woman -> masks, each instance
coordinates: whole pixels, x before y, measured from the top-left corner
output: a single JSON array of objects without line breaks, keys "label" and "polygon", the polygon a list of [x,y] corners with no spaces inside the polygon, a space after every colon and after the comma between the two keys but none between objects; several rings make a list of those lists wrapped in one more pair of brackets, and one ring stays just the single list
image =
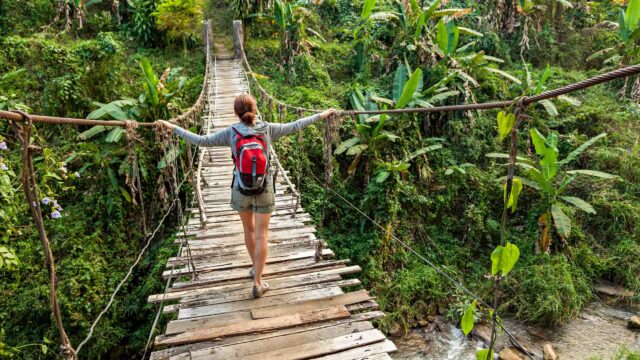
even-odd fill
[{"label": "woman", "polygon": [[[272,175],[268,170],[268,155],[271,143],[279,138],[301,130],[317,121],[326,119],[334,113],[334,109],[330,109],[315,115],[297,120],[291,123],[281,124],[256,121],[257,108],[255,99],[251,95],[243,94],[236,97],[234,103],[234,110],[240,122],[214,134],[201,136],[163,120],[158,121],[163,127],[194,145],[207,147],[216,146],[231,146],[235,166],[233,175],[231,207],[239,213],[243,224],[245,243],[253,264],[251,275],[254,279],[253,297],[261,297],[269,288],[268,284],[263,282],[262,278],[267,256],[268,230],[271,214],[275,209],[275,194]],[[249,170],[242,170],[248,166]],[[260,163],[264,164],[261,170]]]}]

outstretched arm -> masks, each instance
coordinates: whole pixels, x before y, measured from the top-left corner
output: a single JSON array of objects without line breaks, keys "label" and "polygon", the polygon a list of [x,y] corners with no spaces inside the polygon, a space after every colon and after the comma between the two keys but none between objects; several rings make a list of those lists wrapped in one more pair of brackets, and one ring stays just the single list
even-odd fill
[{"label": "outstretched arm", "polygon": [[294,121],[289,123],[283,124],[278,124],[270,123],[269,126],[270,135],[272,140],[275,140],[279,138],[301,130],[305,128],[315,122],[319,120],[323,120],[331,115],[336,111],[333,109],[329,109],[320,113]]},{"label": "outstretched arm", "polygon": [[176,125],[163,120],[158,121],[165,129],[182,138],[187,142],[194,145],[206,147],[221,146],[229,146],[229,136],[228,129],[212,134],[202,136],[191,132]]}]

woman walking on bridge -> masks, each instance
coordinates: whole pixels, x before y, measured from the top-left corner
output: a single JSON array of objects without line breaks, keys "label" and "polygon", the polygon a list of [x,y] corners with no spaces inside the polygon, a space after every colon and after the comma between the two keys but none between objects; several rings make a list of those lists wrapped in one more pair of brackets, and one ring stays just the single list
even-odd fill
[{"label": "woman walking on bridge", "polygon": [[334,113],[334,109],[329,109],[315,115],[284,124],[256,121],[257,108],[255,99],[251,95],[243,94],[236,97],[234,103],[234,110],[240,121],[217,133],[201,136],[163,120],[158,121],[163,127],[192,144],[205,147],[220,146],[230,146],[235,167],[233,173],[231,207],[238,212],[243,223],[245,244],[252,260],[253,266],[250,272],[254,280],[253,296],[257,298],[263,295],[270,287],[261,280],[267,257],[268,230],[271,214],[275,209],[275,182],[269,167],[269,156],[272,142],[279,138],[302,130],[314,122],[326,119]]}]

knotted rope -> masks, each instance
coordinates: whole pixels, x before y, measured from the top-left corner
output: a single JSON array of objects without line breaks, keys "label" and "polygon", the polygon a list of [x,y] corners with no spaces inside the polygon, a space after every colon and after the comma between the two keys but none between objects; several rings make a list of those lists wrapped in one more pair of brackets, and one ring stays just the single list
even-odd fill
[{"label": "knotted rope", "polygon": [[22,171],[21,178],[27,202],[34,220],[38,229],[39,236],[45,256],[45,262],[48,268],[49,275],[50,295],[50,304],[59,333],[61,344],[61,351],[65,359],[77,359],[76,351],[74,350],[64,328],[60,311],[57,295],[57,283],[54,260],[48,237],[45,231],[37,185],[37,181],[33,164],[33,153],[41,149],[37,146],[31,144],[31,134],[33,127],[32,118],[27,114],[20,111],[15,111],[15,114],[19,115],[24,123],[23,125],[19,125],[16,121],[12,121],[12,125],[16,136],[20,142],[23,148],[22,159]]}]

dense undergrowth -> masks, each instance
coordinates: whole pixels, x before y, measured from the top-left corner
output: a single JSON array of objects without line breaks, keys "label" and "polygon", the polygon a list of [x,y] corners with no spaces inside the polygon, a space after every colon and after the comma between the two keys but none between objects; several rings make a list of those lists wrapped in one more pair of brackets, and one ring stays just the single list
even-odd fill
[{"label": "dense undergrowth", "polygon": [[[447,56],[435,45],[437,29],[426,29],[420,41],[406,37],[407,27],[412,34],[408,3],[377,2],[370,23],[363,24],[360,5],[345,0],[335,0],[292,10],[299,27],[299,48],[290,66],[284,61],[282,35],[294,27],[279,28],[271,17],[251,18],[246,45],[248,57],[263,86],[282,101],[297,106],[354,108],[353,97],[360,91],[360,105],[366,109],[370,102],[384,107],[384,100],[370,100],[369,95],[392,99],[399,66],[423,70],[423,90],[435,84],[458,92],[432,105],[515,98],[532,92],[541,78],[549,76],[543,87],[549,90],[594,76],[615,60],[588,59],[595,52],[621,44],[616,31],[602,26],[604,20],[615,21],[620,9],[615,4],[575,2],[573,8],[563,8],[556,2],[540,1],[548,6],[538,14],[508,13],[508,9],[492,9],[476,2],[451,1],[441,7],[458,14],[449,20],[482,33],[482,37],[459,34],[459,47],[475,41],[469,48],[505,60],[497,66],[519,80],[480,70],[488,61],[465,66],[462,54]],[[580,176],[565,191],[591,203],[598,215],[587,214],[576,208],[563,207],[573,224],[571,235],[563,239],[557,229],[551,229],[551,245],[547,252],[535,249],[543,229],[538,221],[546,203],[537,191],[525,186],[516,212],[509,218],[507,239],[521,249],[521,258],[511,274],[504,279],[501,311],[531,322],[558,324],[568,320],[595,297],[592,285],[605,278],[638,293],[640,289],[640,206],[638,124],[639,105],[620,91],[625,82],[616,81],[575,94],[567,102],[553,101],[558,114],[539,104],[529,108],[526,128],[537,128],[542,133],[558,132],[560,159],[593,136],[608,133],[569,165],[571,169],[593,169],[620,176],[612,181]],[[332,187],[397,236],[488,300],[492,295],[492,283],[485,279],[492,249],[500,243],[500,227],[502,183],[498,179],[507,174],[502,160],[485,157],[490,153],[507,151],[496,135],[496,111],[392,116],[383,127],[395,137],[380,142],[376,149],[356,149],[343,141],[363,134],[349,117],[343,122],[334,146],[354,149],[335,155]],[[308,172],[323,175],[321,129],[307,130],[301,143],[293,138],[280,142],[279,150],[302,187],[305,206],[321,224],[321,233],[340,257],[347,257],[363,267],[364,287],[372,288],[387,316],[381,322],[383,329],[408,328],[425,315],[431,303],[446,305],[452,318],[457,320],[472,300],[331,193],[323,190]],[[391,167],[417,150],[440,143],[424,156],[413,157],[407,170]],[[476,79],[442,84],[441,79],[454,70],[463,70]],[[521,156],[536,157],[527,130],[519,138]],[[510,33],[493,22],[501,15],[520,25]],[[633,50],[626,64],[638,62],[637,51]],[[358,48],[364,42],[367,49],[361,59]],[[424,26],[435,28],[439,17]],[[523,22],[527,23],[530,32],[523,34]],[[526,176],[525,169],[518,169],[517,176]],[[557,6],[557,13],[551,14],[551,6]],[[521,46],[525,37],[530,48]]]},{"label": "dense undergrowth", "polygon": [[[204,55],[199,38],[201,22],[194,22],[196,30],[184,29],[187,41],[176,41],[158,28],[152,13],[158,1],[135,1],[136,9],[125,3],[119,8],[120,25],[109,4],[92,5],[85,9],[84,27],[80,29],[77,17],[72,17],[69,30],[64,31],[64,19],[54,22],[59,1],[16,1],[0,3],[0,109],[20,109],[37,114],[84,118],[107,103],[122,99],[131,106],[121,108],[137,120],[152,121],[154,113],[166,119],[191,107],[201,91],[204,71]],[[142,220],[139,202],[127,184],[130,172],[123,133],[80,134],[92,128],[36,124],[35,141],[43,150],[34,157],[47,232],[51,243],[57,272],[59,301],[65,328],[74,347],[84,339],[92,322],[107,304],[109,297],[134,261],[146,239],[141,227]],[[0,247],[2,251],[0,279],[0,358],[55,358],[59,351],[58,334],[49,305],[48,275],[40,242],[21,189],[21,148],[8,121],[0,121],[0,143],[7,145],[0,153]],[[174,213],[168,219],[143,259],[116,298],[110,310],[97,326],[93,337],[82,350],[81,358],[122,358],[141,357],[157,308],[147,304],[147,296],[165,288],[161,276],[167,258],[177,251],[172,234],[177,220]],[[149,233],[156,227],[170,200],[159,201],[166,186],[159,182],[158,161],[163,157],[156,146],[153,131],[141,130],[137,146]],[[150,106],[143,69],[146,58],[163,86],[175,90],[155,107]],[[116,111],[99,117],[104,119],[117,118]]]}]

